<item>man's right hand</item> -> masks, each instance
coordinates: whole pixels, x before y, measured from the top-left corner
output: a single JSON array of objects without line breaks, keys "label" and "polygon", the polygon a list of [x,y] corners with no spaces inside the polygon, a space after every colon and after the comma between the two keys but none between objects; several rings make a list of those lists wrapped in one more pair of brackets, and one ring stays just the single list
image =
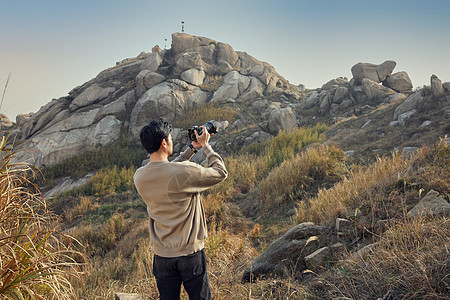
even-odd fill
[{"label": "man's right hand", "polygon": [[197,129],[196,131],[195,129],[195,133],[197,141],[202,147],[206,146],[208,143],[211,135],[210,135],[205,126],[200,126],[203,130],[201,131],[203,131],[201,135],[198,135]]}]

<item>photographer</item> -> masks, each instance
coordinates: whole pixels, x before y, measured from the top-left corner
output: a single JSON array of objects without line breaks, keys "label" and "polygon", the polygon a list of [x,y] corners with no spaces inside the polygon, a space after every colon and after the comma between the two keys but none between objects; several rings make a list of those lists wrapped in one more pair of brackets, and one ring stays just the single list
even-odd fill
[{"label": "photographer", "polygon": [[[206,267],[206,258],[204,250],[204,241],[207,236],[206,219],[200,196],[200,192],[208,189],[227,178],[227,172],[223,160],[209,145],[210,134],[205,126],[201,126],[202,130],[201,136],[195,129],[195,139],[189,147],[174,160],[170,163],[168,159],[173,153],[173,145],[171,133],[172,127],[161,119],[150,122],[141,130],[140,137],[142,145],[150,155],[150,162],[137,170],[134,176],[135,186],[146,204],[149,217],[151,242],[154,254],[153,269],[161,299],[179,299],[182,282],[191,300],[198,299],[211,299],[211,294]],[[201,146],[204,150],[208,167],[203,167],[189,161]]]}]

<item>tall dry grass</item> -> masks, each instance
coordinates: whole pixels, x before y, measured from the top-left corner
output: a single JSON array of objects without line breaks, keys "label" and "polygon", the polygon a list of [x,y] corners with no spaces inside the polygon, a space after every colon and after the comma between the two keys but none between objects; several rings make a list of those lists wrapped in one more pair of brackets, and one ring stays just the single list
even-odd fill
[{"label": "tall dry grass", "polygon": [[278,135],[258,144],[254,144],[244,147],[243,152],[265,157],[266,163],[269,170],[280,165],[284,161],[294,158],[306,145],[323,141],[324,138],[322,134],[329,128],[324,124],[319,123],[311,127],[300,127],[291,131],[282,131],[278,133]]},{"label": "tall dry grass", "polygon": [[34,171],[29,165],[13,162],[18,150],[14,146],[8,145],[6,137],[2,137],[0,144],[0,279],[0,294],[2,298],[21,299],[73,299],[75,292],[71,281],[81,276],[80,265],[83,261],[83,256],[78,252],[74,250],[74,239],[57,231],[58,223],[54,216],[48,209],[45,201],[40,193],[38,188],[30,182]]},{"label": "tall dry grass", "polygon": [[321,189],[316,197],[308,199],[300,203],[296,209],[296,219],[298,223],[310,221],[319,224],[324,224],[333,219],[343,214],[346,215],[351,207],[358,207],[357,200],[365,196],[370,196],[373,192],[377,191],[380,185],[385,185],[398,180],[401,171],[407,167],[407,162],[398,153],[391,158],[379,158],[378,161],[367,168],[357,168],[351,172],[348,177],[344,178],[342,182],[336,183],[331,189]]},{"label": "tall dry grass", "polygon": [[325,279],[329,282],[329,295],[325,298],[341,297],[347,299],[376,299],[390,292],[396,294],[402,299],[448,299],[450,286],[450,251],[448,247],[450,243],[450,220],[447,216],[431,219],[418,217],[411,219],[405,219],[391,226],[370,254],[362,255],[354,255],[340,262],[337,268],[325,275]]},{"label": "tall dry grass", "polygon": [[[386,210],[386,206],[394,206],[396,210],[407,209],[408,199],[405,194],[411,193],[410,197],[418,197],[420,187],[425,191],[432,189],[448,194],[450,187],[450,146],[442,141],[428,147],[423,147],[414,155],[408,157],[395,153],[390,157],[379,157],[376,162],[367,167],[354,168],[349,175],[341,182],[337,183],[331,188],[321,189],[316,197],[310,198],[300,203],[296,210],[296,219],[298,223],[310,221],[320,224],[324,224],[337,217],[347,215],[356,209],[363,207],[368,207],[372,210]],[[390,211],[385,211],[388,216]]]},{"label": "tall dry grass", "polygon": [[318,187],[329,186],[345,177],[349,173],[343,151],[334,146],[321,146],[311,148],[299,154],[292,159],[286,160],[279,166],[271,171],[261,182],[259,186],[259,192],[260,206],[265,207],[278,206],[293,201],[298,201],[307,197],[311,193],[315,193]]}]

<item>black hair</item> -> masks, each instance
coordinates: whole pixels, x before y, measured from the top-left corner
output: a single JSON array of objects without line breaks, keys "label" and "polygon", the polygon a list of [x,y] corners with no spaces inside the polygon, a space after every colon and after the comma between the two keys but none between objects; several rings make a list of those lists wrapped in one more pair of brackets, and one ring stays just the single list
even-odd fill
[{"label": "black hair", "polygon": [[167,141],[169,135],[172,131],[172,126],[161,118],[157,119],[150,122],[150,123],[143,127],[140,133],[140,140],[142,145],[146,151],[150,154],[159,150],[162,140],[164,139]]}]

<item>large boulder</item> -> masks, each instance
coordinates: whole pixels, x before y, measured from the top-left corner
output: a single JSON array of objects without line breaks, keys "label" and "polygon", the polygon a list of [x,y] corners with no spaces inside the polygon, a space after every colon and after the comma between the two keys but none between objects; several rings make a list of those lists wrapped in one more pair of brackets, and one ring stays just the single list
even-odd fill
[{"label": "large boulder", "polygon": [[140,66],[140,70],[147,70],[153,72],[154,72],[158,69],[162,62],[163,61],[161,57],[158,52],[155,52],[150,55],[150,56],[143,60]]},{"label": "large boulder", "polygon": [[397,72],[387,77],[383,83],[386,86],[391,89],[401,93],[406,92],[411,92],[413,87],[412,83],[407,73],[405,72]]},{"label": "large boulder", "polygon": [[205,103],[208,97],[208,93],[204,92],[199,88],[180,80],[169,80],[155,86],[144,93],[139,99],[133,109],[130,118],[130,130],[133,135],[138,136],[142,127],[152,120],[161,117],[165,118],[169,122],[173,121],[176,117],[181,115]]},{"label": "large boulder", "polygon": [[217,48],[218,49],[217,62],[224,61],[228,63],[233,67],[237,64],[239,58],[238,55],[230,45],[223,43],[218,43]]},{"label": "large boulder", "polygon": [[87,88],[77,97],[72,101],[69,107],[69,110],[74,111],[82,107],[88,106],[100,101],[111,95],[115,91],[115,87],[106,87],[104,88],[97,84],[93,84]]},{"label": "large boulder", "polygon": [[205,72],[202,70],[194,69],[190,69],[185,71],[181,74],[181,79],[187,82],[188,83],[198,86],[202,84],[205,78]]},{"label": "large boulder", "polygon": [[367,95],[369,101],[373,99],[383,90],[383,86],[374,81],[371,80],[367,78],[363,78],[362,81],[362,87],[365,94]]},{"label": "large boulder", "polygon": [[348,83],[348,79],[345,77],[338,77],[340,78],[333,79],[326,83],[320,88],[323,90],[325,90],[334,89],[347,83]]},{"label": "large boulder", "polygon": [[216,91],[214,93],[211,101],[219,101],[226,100],[230,98],[236,99],[249,87],[251,80],[248,76],[241,75],[238,71],[232,71],[228,73],[223,77],[223,83],[221,87]]},{"label": "large boulder", "polygon": [[141,70],[141,68],[143,61],[139,60],[140,61],[135,61],[121,64],[107,69],[99,73],[94,80],[97,83],[111,83],[115,82],[116,84],[121,85],[129,81],[134,79]]},{"label": "large boulder", "polygon": [[204,37],[193,36],[185,33],[173,33],[172,36],[172,51],[173,51],[175,55],[183,52],[190,49],[202,47],[200,46],[207,46],[211,44],[217,44],[214,40]]},{"label": "large boulder", "polygon": [[131,90],[112,102],[101,107],[95,118],[97,120],[101,119],[109,115],[122,116],[126,114],[127,110],[127,106],[131,106],[135,101],[136,100],[135,95],[135,91]]},{"label": "large boulder", "polygon": [[319,98],[320,100],[319,93],[317,91],[313,91],[309,97],[307,99],[305,103],[305,108],[308,109],[318,105],[319,103]]},{"label": "large boulder", "polygon": [[415,110],[418,106],[418,105],[423,99],[422,93],[423,92],[419,91],[409,96],[395,109],[393,117],[394,120],[398,119],[399,116],[409,111]]},{"label": "large boulder", "polygon": [[282,236],[268,246],[266,250],[252,262],[250,266],[244,271],[242,278],[245,282],[251,280],[251,277],[259,277],[276,273],[280,273],[284,267],[290,267],[296,264],[298,268],[305,269],[304,257],[316,249],[315,248],[314,243],[308,243],[308,238],[322,234],[326,229],[323,225],[322,227],[309,222],[299,224],[288,231]]},{"label": "large boulder", "polygon": [[35,151],[26,151],[19,159],[22,161],[31,163],[39,167],[56,163],[66,158],[83,152],[87,150],[106,145],[117,140],[120,134],[121,126],[122,122],[112,115],[108,115],[96,123],[94,123],[100,108],[87,112],[71,114],[72,116],[59,122],[36,135],[26,140],[24,147],[28,149],[32,149]]},{"label": "large boulder", "polygon": [[209,65],[205,63],[202,59],[201,55],[195,52],[186,52],[179,55],[174,70],[174,74],[179,74],[184,71],[187,70],[197,68],[201,68],[208,69]]},{"label": "large boulder", "polygon": [[54,99],[50,102],[40,108],[38,112],[34,114],[24,122],[21,126],[22,138],[25,139],[35,134],[39,131],[60,121],[62,118],[66,117],[66,114],[62,115],[61,112],[65,110],[69,104],[69,100],[65,98],[61,98],[57,99]]},{"label": "large boulder", "polygon": [[430,190],[424,197],[424,198],[420,200],[418,204],[411,209],[407,214],[407,216],[412,217],[416,216],[437,215],[446,215],[450,214],[450,205],[438,192],[434,190]]},{"label": "large boulder", "polygon": [[243,102],[245,101],[254,99],[259,97],[262,96],[265,89],[265,87],[259,79],[254,77],[249,77],[250,79],[250,83],[248,87],[237,99],[238,102]]},{"label": "large boulder", "polygon": [[444,89],[441,81],[436,75],[432,75],[431,78],[431,91],[434,97],[437,98],[445,94],[445,90]]},{"label": "large boulder", "polygon": [[11,127],[13,124],[8,117],[4,114],[0,113],[0,128],[2,129],[6,127]]},{"label": "large boulder", "polygon": [[368,63],[359,63],[353,66],[351,69],[352,74],[356,84],[361,84],[363,79],[366,78],[378,83],[383,82],[386,78],[388,76],[392,74],[392,72],[396,65],[396,61],[386,61],[379,65]]},{"label": "large boulder", "polygon": [[285,108],[273,109],[269,116],[268,124],[268,128],[269,132],[275,135],[281,130],[287,131],[291,131],[292,129],[297,128],[297,120],[296,116],[290,107]]},{"label": "large boulder", "polygon": [[166,80],[166,78],[162,75],[158,73],[149,71],[150,70],[143,70],[137,75],[136,80],[136,95],[138,98],[142,96],[147,90],[156,85]]},{"label": "large boulder", "polygon": [[332,102],[333,103],[335,103],[340,104],[348,95],[348,88],[343,86],[339,87],[338,87],[333,97]]}]

